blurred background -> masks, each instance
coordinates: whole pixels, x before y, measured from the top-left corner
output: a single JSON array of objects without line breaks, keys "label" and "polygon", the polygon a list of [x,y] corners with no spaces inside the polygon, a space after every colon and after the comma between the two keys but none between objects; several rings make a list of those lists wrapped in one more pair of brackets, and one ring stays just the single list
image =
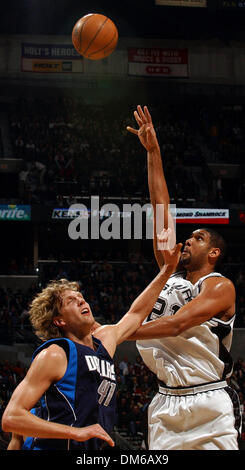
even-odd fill
[{"label": "blurred background", "polygon": [[[245,403],[245,252],[244,248],[245,212],[245,3],[237,0],[126,0],[122,2],[62,0],[10,0],[2,5],[0,23],[0,221],[1,247],[0,284],[0,405],[2,413],[15,387],[24,375],[37,342],[28,321],[28,305],[33,296],[52,279],[66,278],[79,281],[83,292],[99,322],[108,323],[117,321],[157,272],[151,241],[145,236],[128,240],[101,237],[72,240],[67,233],[71,219],[67,212],[72,203],[83,204],[90,210],[91,196],[98,196],[100,205],[111,203],[118,205],[123,221],[125,204],[149,204],[146,155],[137,138],[125,130],[127,125],[135,126],[133,113],[138,104],[149,106],[161,147],[164,168],[172,204],[177,206],[177,240],[183,242],[196,227],[210,225],[221,233],[228,243],[228,252],[221,271],[235,283],[237,294],[237,311],[232,352],[235,362],[231,384],[239,392],[242,410]],[[118,401],[119,405],[116,437],[120,448],[140,449],[145,445],[141,422],[157,386],[155,379],[144,366],[133,344],[124,343],[117,352]],[[118,48],[108,57],[99,61],[84,59],[73,51],[71,32],[76,21],[87,13],[101,13],[111,18],[119,30]],[[6,448],[10,436],[1,432],[0,448]],[[107,217],[100,214],[100,224]]]}]

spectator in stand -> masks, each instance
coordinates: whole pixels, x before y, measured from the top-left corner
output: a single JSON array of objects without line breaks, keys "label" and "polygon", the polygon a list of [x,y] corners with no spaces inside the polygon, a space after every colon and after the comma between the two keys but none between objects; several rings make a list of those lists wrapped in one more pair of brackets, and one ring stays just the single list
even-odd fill
[{"label": "spectator in stand", "polygon": [[236,280],[236,282],[237,290],[238,294],[243,295],[243,294],[245,290],[245,270],[243,267],[239,272],[238,276]]},{"label": "spectator in stand", "polygon": [[119,366],[121,379],[124,384],[126,383],[128,374],[129,374],[128,366],[128,362],[127,357],[124,357],[122,361],[120,361]]},{"label": "spectator in stand", "polygon": [[[102,106],[87,106],[79,99],[53,99],[20,100],[10,106],[9,125],[13,148],[17,157],[29,162],[38,162],[47,167],[41,188],[33,184],[27,188],[30,193],[29,198],[41,198],[40,193],[45,192],[51,181],[56,187],[53,197],[59,195],[60,181],[76,181],[78,175],[82,175],[79,180],[82,191],[91,193],[133,196],[145,196],[147,192],[146,182],[142,186],[142,175],[146,173],[146,165],[139,156],[139,151],[133,140],[128,144],[124,138],[124,126],[132,124],[127,117],[128,105],[121,106],[121,119],[115,119],[116,114],[111,108],[107,110]],[[166,173],[170,188],[170,192],[182,198],[191,197],[197,200],[203,198],[199,188],[208,193],[208,187],[212,178],[207,165],[210,161],[241,162],[244,151],[245,137],[243,130],[244,110],[232,108],[223,110],[221,105],[217,110],[215,105],[206,106],[205,110],[192,104],[188,98],[188,107],[163,105],[155,106],[154,111],[157,132],[162,136],[161,150],[164,155]],[[238,197],[242,190],[242,180],[237,179],[237,196],[234,191],[234,197]],[[200,168],[196,180],[189,167]],[[183,169],[189,180],[189,185],[183,178]],[[213,197],[209,193],[207,203],[213,203]],[[95,169],[104,177],[93,174]],[[223,189],[223,200],[227,199]],[[157,125],[157,121],[166,123]],[[81,194],[71,194],[76,197]],[[122,115],[125,108],[125,117]],[[77,185],[74,189],[77,193]]]},{"label": "spectator in stand", "polygon": [[153,382],[151,373],[146,375],[142,375],[144,376],[139,377],[139,383],[141,391],[145,394],[149,396],[149,394],[151,394]]},{"label": "spectator in stand", "polygon": [[128,430],[131,434],[133,436],[137,435],[138,432],[142,432],[142,414],[139,407],[136,405],[134,405],[131,410],[128,417]]},{"label": "spectator in stand", "polygon": [[124,383],[123,382],[121,378],[121,375],[117,375],[117,390],[119,394],[125,392],[127,392],[127,385]]},{"label": "spectator in stand", "polygon": [[135,396],[139,396],[142,394],[142,390],[140,386],[139,381],[137,376],[132,376],[134,377],[129,377],[127,382],[129,391],[130,391],[130,394],[135,397]]},{"label": "spectator in stand", "polygon": [[122,429],[126,430],[128,425],[128,417],[130,410],[129,401],[124,395],[119,392],[118,397],[118,402],[117,409],[118,407],[117,416],[117,426],[121,429]]},{"label": "spectator in stand", "polygon": [[140,356],[137,356],[135,361],[133,365],[134,369],[134,372],[136,376],[139,376],[143,374],[146,369],[146,368]]}]

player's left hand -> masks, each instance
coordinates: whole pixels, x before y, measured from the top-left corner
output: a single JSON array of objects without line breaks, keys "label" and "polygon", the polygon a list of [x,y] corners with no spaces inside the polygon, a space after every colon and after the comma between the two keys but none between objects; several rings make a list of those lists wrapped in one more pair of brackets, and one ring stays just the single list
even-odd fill
[{"label": "player's left hand", "polygon": [[146,105],[142,111],[142,108],[139,104],[134,112],[135,119],[138,124],[139,128],[138,130],[131,127],[127,125],[127,130],[132,133],[138,136],[140,141],[147,151],[152,151],[155,149],[159,149],[159,146],[155,130],[153,125],[151,115]]},{"label": "player's left hand", "polygon": [[157,235],[157,247],[160,251],[161,252],[164,259],[164,264],[167,265],[172,266],[175,268],[178,264],[180,259],[181,253],[181,249],[183,245],[184,244],[180,243],[176,244],[172,249],[171,247],[171,243],[172,231],[169,227],[168,229],[163,229],[161,233]]}]

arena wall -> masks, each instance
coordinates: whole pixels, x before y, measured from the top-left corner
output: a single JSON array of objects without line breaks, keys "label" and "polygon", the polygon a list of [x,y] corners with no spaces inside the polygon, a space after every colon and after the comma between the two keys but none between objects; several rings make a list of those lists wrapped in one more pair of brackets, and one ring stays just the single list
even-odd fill
[{"label": "arena wall", "polygon": [[[58,87],[61,83],[74,86],[87,87],[93,86],[92,80],[97,78],[112,79],[121,79],[135,81],[142,79],[142,77],[129,75],[128,48],[136,48],[142,50],[146,48],[169,48],[179,50],[188,49],[188,72],[186,78],[181,78],[181,82],[194,83],[214,83],[234,85],[245,85],[245,65],[244,56],[245,44],[241,42],[233,42],[225,43],[218,39],[189,41],[181,40],[148,39],[132,38],[120,38],[117,48],[109,57],[99,61],[83,60],[82,73],[75,73],[79,69],[74,67],[74,73],[48,73],[46,69],[44,73],[22,71],[22,44],[26,43],[36,45],[44,44],[65,45],[72,47],[71,36],[56,36],[2,35],[0,39],[0,79],[12,80],[27,81],[35,82],[42,85],[47,81]],[[163,79],[166,77],[150,76],[146,79]],[[170,79],[179,81],[180,77]]]}]

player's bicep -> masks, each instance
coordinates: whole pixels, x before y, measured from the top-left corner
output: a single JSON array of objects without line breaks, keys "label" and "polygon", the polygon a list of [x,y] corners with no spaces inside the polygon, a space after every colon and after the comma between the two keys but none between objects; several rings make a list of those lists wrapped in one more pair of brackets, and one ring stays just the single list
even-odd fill
[{"label": "player's bicep", "polygon": [[[211,309],[212,316],[218,315],[219,313],[227,311],[233,307],[235,303],[235,289],[233,283],[229,280],[225,278],[210,277],[205,280],[200,293],[197,297],[197,299],[200,304],[200,308],[206,310]],[[201,308],[201,303],[203,305]]]},{"label": "player's bicep", "polygon": [[29,410],[34,407],[36,403],[53,382],[59,380],[64,375],[66,368],[66,356],[64,350],[54,345],[49,348],[42,351],[39,354],[32,363],[25,377],[15,390],[12,396],[9,404],[9,408],[22,409]]},{"label": "player's bicep", "polygon": [[221,279],[218,283],[216,278],[208,278],[205,282],[199,295],[184,306],[175,314],[175,321],[179,323],[181,331],[183,331],[187,329],[198,325],[216,316],[219,316],[220,313],[228,310],[233,304],[235,300],[234,286],[227,280]]}]

